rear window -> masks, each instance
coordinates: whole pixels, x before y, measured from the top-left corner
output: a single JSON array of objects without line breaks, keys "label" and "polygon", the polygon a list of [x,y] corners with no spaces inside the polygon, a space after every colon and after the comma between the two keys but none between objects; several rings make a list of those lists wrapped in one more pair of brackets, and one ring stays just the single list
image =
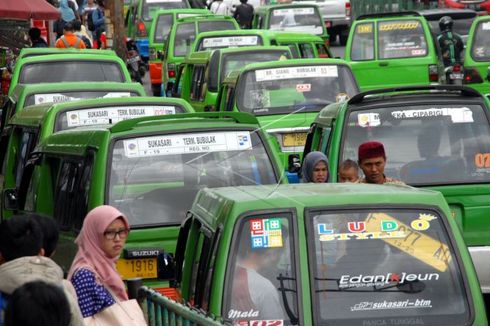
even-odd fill
[{"label": "rear window", "polygon": [[311,234],[308,249],[312,263],[312,296],[314,300],[314,315],[320,325],[466,325],[470,318],[470,311],[461,271],[443,221],[438,212],[416,209],[367,209],[347,211],[310,211],[306,219]]},{"label": "rear window", "polygon": [[490,61],[490,21],[482,21],[478,23],[478,24],[475,30],[471,51],[471,55],[474,61]]},{"label": "rear window", "polygon": [[323,34],[323,21],[319,13],[312,7],[302,7],[300,8],[294,8],[274,9],[271,14],[270,18],[269,27],[270,30],[303,32],[319,35]]},{"label": "rear window", "polygon": [[395,21],[378,22],[378,43],[379,59],[405,58],[426,56],[428,52],[428,47],[424,32],[423,26],[420,21],[416,20],[393,20]]},{"label": "rear window", "polygon": [[200,51],[210,49],[216,49],[233,47],[250,46],[263,45],[262,37],[258,35],[251,35],[241,36],[237,35],[235,36],[211,37],[201,38],[197,47],[197,51]]},{"label": "rear window", "polygon": [[351,47],[351,60],[359,61],[366,60],[374,60],[374,36],[373,23],[363,23],[356,26]]},{"label": "rear window", "polygon": [[145,0],[143,3],[143,8],[142,17],[144,21],[152,21],[152,14],[156,11],[162,9],[174,9],[189,8],[187,1],[179,0]]},{"label": "rear window", "polygon": [[34,105],[46,103],[57,103],[68,102],[77,100],[97,98],[108,98],[121,97],[140,96],[138,93],[125,91],[62,91],[64,92],[48,93],[44,93],[34,94],[27,96],[24,106]]},{"label": "rear window", "polygon": [[156,28],[154,36],[154,42],[158,42],[159,43],[164,42],[167,38],[168,33],[172,25],[173,21],[173,15],[169,14],[164,14],[166,15],[159,15],[158,18],[156,25]]},{"label": "rear window", "polygon": [[55,131],[58,131],[81,126],[108,124],[114,124],[121,121],[133,118],[181,113],[185,113],[185,110],[181,106],[167,105],[158,105],[149,103],[144,105],[132,105],[118,106],[83,108],[63,112],[57,115]]},{"label": "rear window", "polygon": [[194,23],[183,23],[177,25],[175,36],[174,47],[174,56],[184,56],[190,52],[191,46],[195,39],[196,34],[195,25]]},{"label": "rear window", "polygon": [[19,83],[26,84],[64,82],[99,81],[127,82],[120,65],[118,62],[100,61],[79,61],[73,59],[69,61],[45,62],[40,62],[25,64],[21,69],[19,79]]},{"label": "rear window", "polygon": [[382,142],[385,147],[387,159],[385,170],[386,176],[401,179],[407,184],[418,185],[485,183],[490,182],[490,127],[488,118],[486,114],[487,109],[480,105],[464,103],[449,103],[441,105],[437,104],[414,105],[406,104],[402,106],[375,108],[367,110],[349,112],[343,132],[343,146],[341,156],[342,160],[351,159],[357,162],[357,154],[358,146],[365,141],[374,140]]}]

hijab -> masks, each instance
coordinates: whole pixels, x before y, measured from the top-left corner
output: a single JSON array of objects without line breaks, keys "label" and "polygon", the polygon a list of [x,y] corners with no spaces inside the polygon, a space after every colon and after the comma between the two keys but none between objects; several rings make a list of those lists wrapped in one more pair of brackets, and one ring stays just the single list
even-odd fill
[{"label": "hijab", "polygon": [[[306,183],[313,182],[313,170],[317,163],[321,162],[322,161],[325,163],[327,167],[327,171],[329,170],[328,161],[328,157],[327,159],[326,155],[321,152],[317,151],[314,151],[307,154],[304,159],[302,167],[302,182]],[[327,176],[327,180],[328,182],[328,178]]]},{"label": "hijab", "polygon": [[62,19],[66,22],[70,22],[74,20],[75,20],[75,15],[73,11],[69,6],[68,4],[68,0],[61,0],[59,9],[61,14]]},{"label": "hijab", "polygon": [[68,276],[69,280],[79,268],[87,268],[93,271],[99,278],[103,285],[108,286],[112,292],[116,294],[120,299],[124,300],[128,299],[124,284],[120,276],[116,270],[115,263],[119,257],[108,257],[102,249],[102,243],[105,239],[103,234],[109,225],[118,218],[121,218],[129,230],[129,223],[126,217],[120,211],[113,207],[108,205],[103,205],[95,208],[90,211],[85,218],[81,231],[75,241],[78,246],[78,251],[71,266]]}]

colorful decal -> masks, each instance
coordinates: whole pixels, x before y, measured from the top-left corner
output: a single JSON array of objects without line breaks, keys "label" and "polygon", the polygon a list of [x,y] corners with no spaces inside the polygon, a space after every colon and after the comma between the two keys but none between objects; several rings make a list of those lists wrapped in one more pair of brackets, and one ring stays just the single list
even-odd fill
[{"label": "colorful decal", "polygon": [[[383,222],[389,221],[395,223],[398,227],[396,232],[399,232],[405,236],[395,239],[387,237],[380,238],[387,243],[442,272],[446,270],[452,258],[451,253],[447,245],[437,240],[417,231],[424,231],[430,228],[430,222],[437,217],[429,214],[420,214],[418,219],[411,222],[409,226],[384,213],[371,213],[366,220],[366,228],[370,231],[382,230]],[[391,232],[382,232],[386,234]]]},{"label": "colorful decal", "polygon": [[250,320],[248,326],[283,326],[284,324],[283,320]]},{"label": "colorful decal", "polygon": [[478,168],[490,168],[490,153],[477,153],[474,158],[475,166]]},{"label": "colorful decal", "polygon": [[404,272],[400,273],[392,273],[373,275],[365,275],[361,274],[352,276],[353,275],[342,275],[339,280],[339,288],[343,289],[348,288],[383,287],[389,285],[393,285],[394,282],[397,285],[406,283],[405,281],[411,282],[418,281],[435,281],[439,280],[440,275],[437,273],[423,273],[419,274],[407,273]]},{"label": "colorful decal", "polygon": [[288,79],[292,78],[323,77],[338,77],[338,67],[334,65],[325,66],[313,66],[291,67],[286,67],[271,69],[255,70],[256,82],[275,80]]},{"label": "colorful decal", "polygon": [[473,112],[469,108],[465,107],[459,108],[432,108],[426,109],[410,110],[394,111],[391,113],[393,118],[397,119],[416,118],[428,118],[435,117],[450,116],[453,123],[463,123],[474,122],[473,117]]},{"label": "colorful decal", "polygon": [[170,155],[190,153],[202,153],[226,151],[248,150],[252,149],[251,137],[249,131],[239,131],[237,132],[224,132],[187,134],[165,135],[146,137],[124,140],[124,148],[125,156],[130,158],[147,157],[165,155]]},{"label": "colorful decal", "polygon": [[252,249],[263,248],[274,248],[283,247],[282,231],[281,226],[281,218],[273,218],[271,219],[256,219],[250,220],[251,241]]},{"label": "colorful decal", "polygon": [[366,228],[365,222],[348,222],[347,225],[349,231],[355,233],[365,232]]},{"label": "colorful decal", "polygon": [[413,49],[411,52],[413,56],[421,56],[426,54],[426,49]]},{"label": "colorful decal", "polygon": [[423,299],[406,299],[408,300],[394,301],[385,301],[387,300],[380,301],[367,301],[361,302],[350,307],[350,311],[362,311],[385,310],[405,309],[410,308],[432,308],[431,300]]},{"label": "colorful decal", "polygon": [[420,24],[418,21],[408,21],[406,22],[386,23],[380,23],[379,27],[379,31],[383,32],[387,31],[398,30],[407,30],[419,28]]},{"label": "colorful decal", "polygon": [[296,87],[296,91],[299,92],[310,92],[311,90],[311,84],[297,84]]},{"label": "colorful decal", "polygon": [[252,46],[258,44],[258,36],[252,36],[239,36],[221,37],[207,38],[203,40],[202,44],[203,48],[229,47],[238,46]]},{"label": "colorful decal", "polygon": [[370,33],[372,32],[372,24],[362,24],[357,26],[357,33],[361,34]]},{"label": "colorful decal", "polygon": [[326,234],[332,234],[335,232],[333,231],[335,230],[331,229],[331,225],[329,223],[328,226],[324,223],[320,223],[317,225],[318,229],[318,233],[319,235]]},{"label": "colorful decal", "polygon": [[359,240],[385,239],[402,239],[406,237],[405,232],[401,231],[392,231],[388,232],[380,231],[378,232],[373,232],[351,233],[324,234],[319,236],[319,241],[335,241],[335,240],[339,241],[354,240],[352,239]]},{"label": "colorful decal", "polygon": [[360,127],[375,127],[381,125],[380,119],[378,113],[359,113],[358,116],[358,123]]},{"label": "colorful decal", "polygon": [[228,317],[229,319],[246,318],[258,317],[259,316],[259,312],[260,311],[251,309],[248,311],[243,311],[231,309],[228,312]]}]

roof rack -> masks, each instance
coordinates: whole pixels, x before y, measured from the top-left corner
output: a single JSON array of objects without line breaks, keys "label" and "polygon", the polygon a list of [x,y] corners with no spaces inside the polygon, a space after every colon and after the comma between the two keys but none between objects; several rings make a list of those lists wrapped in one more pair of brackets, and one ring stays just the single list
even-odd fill
[{"label": "roof rack", "polygon": [[390,17],[407,16],[422,16],[419,12],[413,11],[401,11],[399,12],[394,12],[376,13],[360,15],[360,16],[355,19],[357,20],[361,20],[365,19],[378,18]]},{"label": "roof rack", "polygon": [[147,123],[156,122],[161,122],[169,120],[176,120],[183,123],[185,120],[198,118],[203,119],[225,119],[232,120],[236,123],[243,124],[258,124],[257,119],[252,114],[240,112],[200,112],[196,113],[188,113],[157,116],[153,116],[130,119],[121,121],[113,125],[110,129],[113,132],[119,132],[131,130],[133,127],[142,126]]},{"label": "roof rack", "polygon": [[374,95],[398,92],[427,91],[452,92],[460,92],[462,96],[479,97],[483,96],[480,93],[473,89],[465,86],[449,85],[421,85],[417,86],[407,86],[390,88],[378,89],[368,91],[357,94],[351,98],[348,102],[350,104],[354,104],[361,103],[364,99],[366,97],[370,95]]}]

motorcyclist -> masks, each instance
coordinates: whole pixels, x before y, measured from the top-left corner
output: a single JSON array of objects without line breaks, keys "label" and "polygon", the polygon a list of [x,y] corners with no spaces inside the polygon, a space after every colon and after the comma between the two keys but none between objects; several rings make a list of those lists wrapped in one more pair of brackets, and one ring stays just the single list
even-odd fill
[{"label": "motorcyclist", "polygon": [[456,63],[462,63],[462,59],[464,47],[464,44],[460,35],[452,31],[453,25],[453,21],[451,17],[447,16],[443,16],[439,21],[439,25],[441,33],[437,38],[442,54],[444,66],[450,66]]}]

